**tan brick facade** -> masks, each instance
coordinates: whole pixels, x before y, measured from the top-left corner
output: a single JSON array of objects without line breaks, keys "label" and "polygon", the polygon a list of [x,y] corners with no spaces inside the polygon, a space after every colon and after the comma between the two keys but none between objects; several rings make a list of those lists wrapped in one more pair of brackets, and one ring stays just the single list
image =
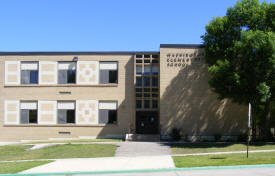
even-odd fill
[{"label": "tan brick facade", "polygon": [[[73,53],[0,53],[0,141],[10,141],[26,139],[71,138],[84,136],[103,137],[122,137],[131,130],[135,130],[135,76],[135,55],[139,52],[89,53]],[[185,135],[213,135],[217,134],[228,135],[237,135],[246,131],[246,108],[232,103],[228,100],[217,100],[217,95],[211,91],[207,83],[208,77],[207,66],[204,62],[202,53],[204,49],[197,47],[192,48],[178,47],[161,47],[159,52],[153,53],[160,55],[159,62],[159,131],[161,135],[169,135],[173,127],[180,128]],[[71,84],[63,85],[57,84],[56,62],[65,61],[71,61],[77,57],[78,59],[76,84]],[[39,61],[39,85],[16,85],[20,79],[19,66],[15,63],[21,61]],[[76,112],[79,116],[74,124],[57,124],[56,107],[57,101],[76,101]],[[105,84],[103,85],[98,83],[99,75],[99,61],[116,61],[118,64],[118,84]],[[100,101],[113,101],[117,102],[117,124],[100,124],[96,123],[98,119],[98,105]],[[20,124],[19,119],[20,113],[18,109],[20,101],[38,101],[38,124]],[[4,64],[10,62],[10,64]]]}]

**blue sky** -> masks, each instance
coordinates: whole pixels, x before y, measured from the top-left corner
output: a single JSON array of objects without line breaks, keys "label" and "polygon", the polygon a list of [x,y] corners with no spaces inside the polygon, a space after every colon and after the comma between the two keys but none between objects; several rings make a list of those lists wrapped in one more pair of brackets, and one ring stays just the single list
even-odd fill
[{"label": "blue sky", "polygon": [[[0,0],[0,51],[159,51],[159,44],[201,44],[200,36],[205,32],[205,25],[212,19],[217,16],[224,16],[227,8],[234,5],[237,1],[235,0]],[[272,0],[266,1],[271,2]]]}]

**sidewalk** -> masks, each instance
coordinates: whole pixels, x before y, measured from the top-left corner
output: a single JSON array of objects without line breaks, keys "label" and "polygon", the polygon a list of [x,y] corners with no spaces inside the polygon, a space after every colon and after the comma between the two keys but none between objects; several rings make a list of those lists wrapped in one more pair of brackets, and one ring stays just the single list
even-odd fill
[{"label": "sidewalk", "polygon": [[74,172],[109,171],[129,170],[150,169],[156,169],[171,168],[175,168],[175,166],[172,157],[168,155],[164,156],[150,156],[128,157],[116,157],[98,158],[76,159],[59,159],[53,162],[24,171],[21,173],[47,173],[68,172]]}]

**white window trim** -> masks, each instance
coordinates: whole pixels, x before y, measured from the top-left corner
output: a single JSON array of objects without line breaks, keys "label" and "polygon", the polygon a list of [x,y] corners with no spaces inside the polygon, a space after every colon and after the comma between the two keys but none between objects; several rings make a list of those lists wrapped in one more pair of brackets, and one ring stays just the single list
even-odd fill
[{"label": "white window trim", "polygon": [[118,62],[114,61],[115,62],[106,62],[102,61],[104,62],[100,62],[99,67],[100,70],[117,70],[118,68]]}]

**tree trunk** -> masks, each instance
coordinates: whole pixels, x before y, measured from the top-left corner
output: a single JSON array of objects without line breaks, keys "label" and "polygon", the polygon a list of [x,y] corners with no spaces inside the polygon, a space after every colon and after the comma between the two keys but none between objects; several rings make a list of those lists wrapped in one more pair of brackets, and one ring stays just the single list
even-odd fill
[{"label": "tree trunk", "polygon": [[271,117],[270,108],[271,101],[270,103],[270,98],[268,98],[265,103],[265,109],[264,107],[265,114],[264,112],[265,116],[265,125],[264,134],[264,138],[265,140],[269,140],[271,136],[270,127],[270,121]]}]

